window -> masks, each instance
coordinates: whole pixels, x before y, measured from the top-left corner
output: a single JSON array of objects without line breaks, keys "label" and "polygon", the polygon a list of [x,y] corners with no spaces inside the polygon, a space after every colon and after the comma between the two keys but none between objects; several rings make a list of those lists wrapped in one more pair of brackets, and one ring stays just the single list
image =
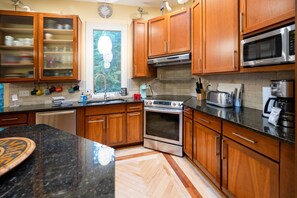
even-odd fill
[{"label": "window", "polygon": [[105,90],[104,84],[106,80],[106,92],[112,94],[118,93],[121,89],[121,87],[127,87],[127,25],[120,24],[100,23],[87,23],[86,28],[86,90],[88,90],[95,94],[95,96],[102,97]]}]

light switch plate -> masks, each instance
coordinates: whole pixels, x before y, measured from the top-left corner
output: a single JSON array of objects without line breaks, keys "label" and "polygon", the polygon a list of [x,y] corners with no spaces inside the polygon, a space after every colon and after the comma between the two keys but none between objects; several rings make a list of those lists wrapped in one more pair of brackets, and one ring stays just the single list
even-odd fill
[{"label": "light switch plate", "polygon": [[18,97],[25,97],[30,95],[30,92],[27,90],[20,90],[18,95],[20,96]]}]

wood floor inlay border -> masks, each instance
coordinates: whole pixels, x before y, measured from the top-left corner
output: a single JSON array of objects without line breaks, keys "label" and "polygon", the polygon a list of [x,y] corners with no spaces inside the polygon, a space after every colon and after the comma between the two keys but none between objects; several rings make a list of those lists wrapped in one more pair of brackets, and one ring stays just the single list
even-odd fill
[{"label": "wood floor inlay border", "polygon": [[160,152],[154,151],[150,151],[148,152],[140,153],[132,154],[124,156],[119,156],[114,159],[117,161],[123,160],[139,157],[146,156],[156,154],[160,154]]},{"label": "wood floor inlay border", "polygon": [[201,194],[200,194],[192,183],[182,170],[175,161],[169,154],[165,154],[165,152],[163,155],[177,175],[184,186],[192,197],[202,198]]}]

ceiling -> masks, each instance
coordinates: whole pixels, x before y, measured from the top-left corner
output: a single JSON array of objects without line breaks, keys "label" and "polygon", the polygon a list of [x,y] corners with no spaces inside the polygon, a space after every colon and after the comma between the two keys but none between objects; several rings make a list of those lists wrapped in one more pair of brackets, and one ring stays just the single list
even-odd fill
[{"label": "ceiling", "polygon": [[[63,0],[66,1],[72,1],[89,2],[104,2],[114,4],[127,5],[141,7],[160,7],[163,1],[164,0]],[[177,1],[175,0],[168,0],[168,1],[171,7],[172,6],[177,5]]]}]

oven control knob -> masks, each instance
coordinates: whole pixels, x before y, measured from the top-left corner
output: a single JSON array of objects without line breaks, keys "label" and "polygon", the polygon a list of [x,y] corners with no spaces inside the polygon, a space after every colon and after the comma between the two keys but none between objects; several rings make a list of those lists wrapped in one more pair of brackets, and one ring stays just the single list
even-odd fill
[{"label": "oven control knob", "polygon": [[148,105],[152,105],[152,101],[147,102],[150,104]]},{"label": "oven control knob", "polygon": [[173,108],[174,107],[177,105],[174,101],[172,104]]}]

